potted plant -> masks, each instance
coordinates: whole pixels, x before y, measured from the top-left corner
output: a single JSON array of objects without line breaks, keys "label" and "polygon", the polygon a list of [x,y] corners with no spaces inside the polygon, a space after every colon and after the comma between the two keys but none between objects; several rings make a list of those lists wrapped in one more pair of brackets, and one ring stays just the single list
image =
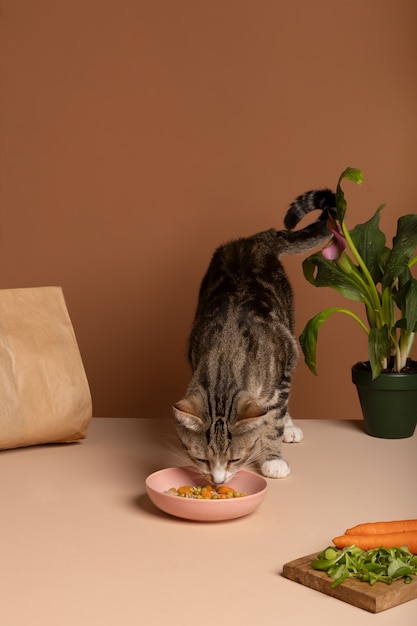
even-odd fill
[{"label": "potted plant", "polygon": [[[339,178],[336,191],[336,218],[329,217],[329,226],[334,238],[322,250],[311,255],[303,262],[303,272],[307,280],[316,287],[331,287],[350,300],[363,302],[365,315],[363,319],[350,309],[339,307],[327,308],[308,321],[300,337],[300,342],[307,366],[316,374],[316,350],[319,327],[334,313],[341,313],[350,317],[362,328],[367,338],[368,360],[352,366],[352,380],[356,384],[368,434],[388,438],[401,438],[411,436],[414,432],[417,420],[417,363],[410,358],[411,351],[417,329],[417,282],[410,270],[417,262],[416,250],[417,242],[417,214],[400,216],[391,248],[387,247],[385,234],[379,228],[380,214],[385,205],[380,206],[369,220],[349,230],[346,221],[347,204],[341,185],[344,178],[362,185],[363,175],[359,169],[347,168]],[[405,403],[407,396],[411,396],[409,409]]]}]

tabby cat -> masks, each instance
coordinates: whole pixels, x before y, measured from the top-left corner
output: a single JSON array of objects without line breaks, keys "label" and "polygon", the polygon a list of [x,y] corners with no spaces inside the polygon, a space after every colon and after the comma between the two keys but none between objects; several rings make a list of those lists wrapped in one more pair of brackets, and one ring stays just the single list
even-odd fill
[{"label": "tabby cat", "polygon": [[[264,477],[279,478],[287,476],[291,470],[281,454],[282,442],[299,442],[303,436],[301,429],[294,425],[288,411],[291,376],[298,357],[298,350],[294,333],[292,289],[279,258],[282,254],[302,253],[329,240],[331,235],[327,225],[328,218],[335,212],[335,194],[327,189],[308,192],[298,197],[290,206],[284,220],[285,230],[272,229],[226,243],[216,250],[201,284],[197,308],[189,340],[188,355],[193,374],[185,395],[173,408],[178,437],[193,465],[211,482],[217,484],[227,483],[239,469],[257,462]],[[300,230],[292,231],[304,215],[315,209],[322,210],[317,220]]]}]

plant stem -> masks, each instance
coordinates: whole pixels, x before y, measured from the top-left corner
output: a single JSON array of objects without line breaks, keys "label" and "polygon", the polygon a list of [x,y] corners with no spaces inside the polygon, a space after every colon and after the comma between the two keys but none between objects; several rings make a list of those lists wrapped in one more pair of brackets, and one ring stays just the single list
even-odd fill
[{"label": "plant stem", "polygon": [[408,267],[410,268],[416,264],[417,264],[417,256],[414,256],[408,263]]},{"label": "plant stem", "polygon": [[367,317],[370,327],[373,327],[377,325],[375,319],[375,312],[372,300],[369,291],[368,286],[364,279],[364,278],[350,257],[345,251],[336,262],[339,268],[343,273],[347,274],[349,278],[356,286],[362,297],[362,301],[365,306]]},{"label": "plant stem", "polygon": [[401,331],[398,349],[397,354],[397,358],[396,363],[397,371],[401,371],[406,365],[408,357],[414,342],[414,337],[415,333],[402,329]]},{"label": "plant stem", "polygon": [[368,328],[362,320],[354,313],[351,310],[342,308],[338,308],[337,311],[348,315],[354,319],[361,327],[365,332],[368,336],[369,334],[369,330]]},{"label": "plant stem", "polygon": [[347,242],[347,244],[362,271],[366,281],[366,289],[370,296],[372,308],[372,312],[377,316],[379,324],[376,324],[380,327],[384,326],[381,318],[381,307],[380,296],[368,269],[354,244],[344,221],[341,225],[343,233]]}]

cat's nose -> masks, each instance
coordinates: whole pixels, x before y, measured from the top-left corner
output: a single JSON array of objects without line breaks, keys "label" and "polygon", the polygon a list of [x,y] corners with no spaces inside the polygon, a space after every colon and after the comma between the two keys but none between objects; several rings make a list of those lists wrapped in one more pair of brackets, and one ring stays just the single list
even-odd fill
[{"label": "cat's nose", "polygon": [[218,484],[222,484],[226,482],[227,474],[226,470],[220,467],[216,467],[211,471],[212,479],[213,483]]}]

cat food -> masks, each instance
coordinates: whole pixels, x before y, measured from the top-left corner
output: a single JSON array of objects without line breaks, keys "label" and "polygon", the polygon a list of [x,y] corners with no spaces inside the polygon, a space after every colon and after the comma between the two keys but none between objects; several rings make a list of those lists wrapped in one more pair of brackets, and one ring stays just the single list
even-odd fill
[{"label": "cat food", "polygon": [[204,486],[197,486],[185,485],[177,488],[173,487],[168,490],[168,493],[178,497],[213,500],[218,499],[229,499],[243,497],[247,494],[237,491],[229,486],[224,485],[218,486],[213,486],[209,484]]}]

